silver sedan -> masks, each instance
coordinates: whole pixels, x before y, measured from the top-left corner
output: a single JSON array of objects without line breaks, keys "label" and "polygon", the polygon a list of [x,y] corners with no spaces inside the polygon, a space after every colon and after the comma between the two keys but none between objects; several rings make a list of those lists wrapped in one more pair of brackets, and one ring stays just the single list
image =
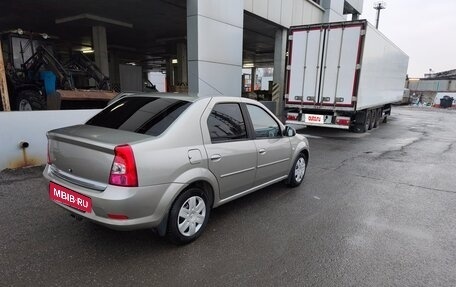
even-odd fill
[{"label": "silver sedan", "polygon": [[179,244],[191,242],[200,236],[208,221],[211,209],[277,182],[284,181],[291,187],[300,186],[304,177],[309,157],[309,145],[307,140],[290,127],[283,125],[270,111],[257,101],[235,97],[213,97],[201,98],[171,94],[139,94],[124,96],[116,100],[84,124],[48,131],[48,163],[43,174],[49,182],[49,198],[76,217],[87,219],[114,229],[125,230],[148,228],[157,228],[159,235],[165,235],[172,241]]}]

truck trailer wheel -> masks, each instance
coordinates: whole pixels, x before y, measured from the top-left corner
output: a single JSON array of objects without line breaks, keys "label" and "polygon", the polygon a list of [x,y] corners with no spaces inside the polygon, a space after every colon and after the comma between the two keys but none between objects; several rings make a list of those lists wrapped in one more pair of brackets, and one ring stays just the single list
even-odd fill
[{"label": "truck trailer wheel", "polygon": [[368,116],[367,116],[369,121],[368,130],[371,130],[374,126],[375,119],[376,115],[376,111],[374,110],[369,110],[368,112]]},{"label": "truck trailer wheel", "polygon": [[25,90],[20,92],[16,98],[15,105],[16,110],[19,111],[42,110],[46,110],[46,103],[43,97],[39,92],[32,90]]},{"label": "truck trailer wheel", "polygon": [[366,110],[366,115],[364,124],[365,126],[365,131],[370,130],[372,127],[372,119],[371,112],[369,109],[367,112]]},{"label": "truck trailer wheel", "polygon": [[379,127],[380,124],[382,119],[382,109],[380,108],[376,110],[375,115],[375,119],[373,127],[375,128]]},{"label": "truck trailer wheel", "polygon": [[370,113],[367,111],[360,111],[356,113],[355,118],[355,123],[351,129],[351,131],[355,132],[356,133],[364,133],[368,130],[370,118]]}]

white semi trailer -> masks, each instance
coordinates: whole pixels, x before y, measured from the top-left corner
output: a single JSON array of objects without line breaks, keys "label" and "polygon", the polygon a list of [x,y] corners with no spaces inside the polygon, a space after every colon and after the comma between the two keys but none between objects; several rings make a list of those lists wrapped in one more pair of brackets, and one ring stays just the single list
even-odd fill
[{"label": "white semi trailer", "polygon": [[286,77],[285,108],[287,112],[287,123],[311,126],[320,126],[347,129],[356,132],[364,132],[379,125],[381,121],[386,122],[386,118],[391,112],[391,104],[402,100],[408,64],[408,56],[374,27],[364,20],[356,21],[330,23],[291,27],[289,35],[287,72]]}]

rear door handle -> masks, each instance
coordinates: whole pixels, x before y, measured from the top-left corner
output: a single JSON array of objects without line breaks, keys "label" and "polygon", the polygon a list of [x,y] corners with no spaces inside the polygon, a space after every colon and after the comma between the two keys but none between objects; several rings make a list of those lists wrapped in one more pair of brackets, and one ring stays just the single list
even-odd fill
[{"label": "rear door handle", "polygon": [[213,155],[209,158],[213,161],[218,161],[223,157],[219,154],[215,154],[216,155]]},{"label": "rear door handle", "polygon": [[261,149],[260,148],[258,152],[260,152],[258,153],[262,155],[266,154],[266,149],[262,148]]}]

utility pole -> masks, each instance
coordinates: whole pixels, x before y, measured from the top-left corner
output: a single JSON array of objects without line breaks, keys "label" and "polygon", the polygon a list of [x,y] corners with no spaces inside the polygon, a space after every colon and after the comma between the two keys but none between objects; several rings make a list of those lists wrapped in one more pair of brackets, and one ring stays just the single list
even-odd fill
[{"label": "utility pole", "polygon": [[386,8],[386,3],[383,1],[379,1],[374,3],[374,9],[377,10],[376,24],[376,28],[377,30],[379,26],[380,12],[381,10]]}]

